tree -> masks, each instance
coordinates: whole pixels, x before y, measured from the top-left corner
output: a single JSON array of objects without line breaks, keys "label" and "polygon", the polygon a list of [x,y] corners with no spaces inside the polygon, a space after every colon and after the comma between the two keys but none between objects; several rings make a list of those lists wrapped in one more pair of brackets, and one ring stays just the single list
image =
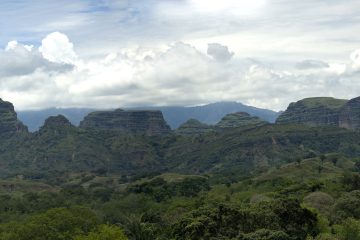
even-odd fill
[{"label": "tree", "polygon": [[360,160],[357,160],[354,165],[354,168],[356,172],[360,172]]},{"label": "tree", "polygon": [[321,155],[320,158],[322,165],[326,159],[326,156],[325,155]]},{"label": "tree", "polygon": [[338,200],[334,207],[334,209],[332,215],[333,221],[339,223],[343,220],[349,218],[360,218],[360,191],[356,190],[346,194]]},{"label": "tree", "polygon": [[123,232],[122,229],[116,226],[102,225],[95,230],[91,231],[88,235],[82,236],[78,236],[73,240],[126,240],[128,239]]},{"label": "tree", "polygon": [[334,199],[329,194],[322,192],[314,192],[312,193],[311,193],[304,198],[304,203],[308,206],[316,209],[321,213],[327,216],[329,215],[330,211],[331,208],[334,203]]},{"label": "tree", "polygon": [[343,224],[338,227],[338,235],[340,235],[340,239],[343,240],[353,240],[360,239],[360,221],[351,218],[344,220]]},{"label": "tree", "polygon": [[318,172],[320,175],[323,169],[323,166],[321,165],[319,165],[318,168]]},{"label": "tree", "polygon": [[75,207],[70,209],[60,208],[51,209],[44,213],[33,216],[22,222],[16,222],[18,223],[11,222],[6,225],[2,225],[0,231],[0,239],[5,240],[9,239],[24,240],[34,239],[39,240],[49,240],[47,239],[56,240],[70,240],[74,239],[74,236],[81,234],[85,234],[93,229],[97,224],[97,219],[94,213],[89,209],[81,207]]},{"label": "tree", "polygon": [[237,238],[240,240],[290,240],[293,238],[290,238],[287,234],[282,231],[274,231],[265,229],[261,229],[253,233],[246,234],[242,234]]},{"label": "tree", "polygon": [[331,160],[334,166],[336,166],[338,161],[338,157],[334,156]]}]

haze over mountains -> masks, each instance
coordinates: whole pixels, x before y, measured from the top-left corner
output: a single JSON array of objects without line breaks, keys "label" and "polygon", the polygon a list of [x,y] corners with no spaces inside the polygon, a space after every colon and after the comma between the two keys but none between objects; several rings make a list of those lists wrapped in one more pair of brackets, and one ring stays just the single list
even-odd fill
[{"label": "haze over mountains", "polygon": [[[143,107],[135,108],[135,110],[161,110],[166,121],[172,129],[175,129],[190,119],[194,119],[207,124],[215,124],[221,120],[226,115],[230,113],[243,112],[249,113],[250,115],[255,116],[272,123],[275,121],[279,114],[280,113],[274,111],[252,107],[236,102],[220,102],[202,106],[188,107],[181,107],[177,106],[173,107]],[[72,124],[78,126],[85,116],[92,112],[96,111],[99,109],[81,108],[53,108],[48,109],[29,111],[18,111],[18,117],[28,127],[30,131],[36,131],[42,126],[46,118],[50,116],[63,115],[69,119]]]}]

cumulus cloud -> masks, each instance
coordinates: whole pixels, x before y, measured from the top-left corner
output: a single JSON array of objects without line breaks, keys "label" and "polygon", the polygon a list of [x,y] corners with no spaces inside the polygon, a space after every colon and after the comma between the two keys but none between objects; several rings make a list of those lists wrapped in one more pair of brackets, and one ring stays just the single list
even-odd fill
[{"label": "cumulus cloud", "polygon": [[44,58],[52,62],[59,63],[63,63],[70,64],[74,63],[77,59],[77,56],[75,52],[74,53],[73,45],[70,41],[68,37],[64,34],[58,32],[54,32],[45,37],[42,41],[42,44],[39,50],[42,54]]},{"label": "cumulus cloud", "polygon": [[252,60],[234,57],[227,47],[218,43],[209,44],[208,52],[204,53],[190,44],[179,42],[169,45],[166,49],[144,48],[127,48],[95,58],[87,59],[81,57],[76,53],[75,48],[67,36],[61,33],[54,33],[45,37],[39,49],[12,41],[0,53],[0,61],[4,64],[0,65],[0,96],[15,103],[16,107],[22,109],[57,106],[62,107],[128,107],[150,105],[194,105],[220,101],[238,101],[248,104],[278,110],[286,108],[287,104],[300,98],[323,95],[346,98],[355,97],[360,86],[356,80],[359,75],[358,71],[348,71],[358,64],[359,56],[354,52],[351,56],[351,62],[346,63],[338,62],[328,64],[313,60],[306,60],[297,64],[299,69],[295,71],[283,69],[277,69],[271,64],[264,63],[260,59]]},{"label": "cumulus cloud", "polygon": [[234,55],[234,53],[229,51],[229,48],[218,43],[211,43],[209,44],[208,45],[207,54],[211,56],[216,60],[221,62],[225,62],[230,60]]},{"label": "cumulus cloud", "polygon": [[6,46],[5,50],[0,50],[0,63],[1,61],[0,70],[0,76],[3,80],[3,78],[16,76],[28,75],[40,69],[49,72],[53,71],[60,72],[69,70],[73,67],[67,64],[57,64],[49,61],[42,56],[40,52],[33,48],[33,46],[19,44],[19,43],[15,41],[11,41]]}]

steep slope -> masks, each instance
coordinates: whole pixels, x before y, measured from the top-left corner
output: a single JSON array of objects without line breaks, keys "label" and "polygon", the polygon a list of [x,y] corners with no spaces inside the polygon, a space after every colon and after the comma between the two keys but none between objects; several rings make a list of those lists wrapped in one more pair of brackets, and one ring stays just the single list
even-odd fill
[{"label": "steep slope", "polygon": [[339,115],[342,108],[348,101],[346,100],[324,97],[317,98],[310,98],[304,99],[295,103],[290,104],[286,111],[281,114],[276,121],[276,123],[283,124],[292,123],[296,123],[305,124],[313,126],[325,125],[338,126],[339,124]]},{"label": "steep slope", "polygon": [[20,122],[17,118],[17,115],[14,109],[14,107],[12,103],[4,101],[0,98],[0,135],[4,136],[5,135],[9,135],[20,132],[27,132],[27,127]]},{"label": "steep slope", "polygon": [[167,149],[166,159],[167,161],[166,165],[179,171],[188,173],[225,172],[247,176],[252,170],[272,167],[286,163],[294,162],[298,159],[303,159],[326,153],[336,152],[353,157],[360,153],[360,133],[336,127],[326,126],[316,127],[312,127],[305,125],[281,125],[283,124],[273,125],[270,124],[259,127],[245,127],[235,128],[230,131],[219,132],[194,139],[185,137],[177,139],[177,141]]},{"label": "steep slope", "polygon": [[150,136],[168,134],[171,132],[170,128],[165,121],[161,112],[159,111],[125,111],[121,109],[118,109],[114,111],[107,111],[95,112],[88,114],[80,124],[80,128],[87,129],[92,129],[107,130],[116,131],[124,133],[138,134],[142,134]]},{"label": "steep slope", "polygon": [[360,128],[360,97],[349,100],[341,110],[339,120],[339,126],[342,127],[355,130],[359,130]]}]

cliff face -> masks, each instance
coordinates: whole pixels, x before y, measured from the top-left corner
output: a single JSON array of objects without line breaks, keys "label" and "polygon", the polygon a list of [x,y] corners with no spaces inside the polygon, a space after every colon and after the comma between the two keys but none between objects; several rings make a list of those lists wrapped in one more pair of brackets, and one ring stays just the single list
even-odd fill
[{"label": "cliff face", "polygon": [[150,136],[158,135],[167,134],[171,132],[170,128],[165,121],[161,112],[159,111],[126,111],[120,109],[113,111],[107,111],[95,112],[91,113],[85,117],[83,121],[80,123],[80,127],[86,129],[90,129],[113,130],[130,134],[144,134]]},{"label": "cliff face", "polygon": [[339,126],[342,127],[349,129],[358,130],[360,129],[360,97],[353,99],[346,103],[346,104],[342,109],[340,113],[339,122]]},{"label": "cliff face", "polygon": [[203,123],[195,119],[190,119],[179,127],[176,131],[177,134],[182,135],[195,135],[208,133],[214,131],[214,127]]},{"label": "cliff face", "polygon": [[12,103],[4,101],[0,98],[0,135],[11,134],[12,134],[20,132],[26,132],[28,131],[26,126],[21,123],[17,118],[17,115],[14,109],[14,107]]},{"label": "cliff face", "polygon": [[339,126],[339,118],[341,110],[347,102],[347,100],[336,99],[332,98],[308,98],[295,103],[291,103],[285,112],[280,115],[276,122],[280,124],[295,123],[304,124],[312,126],[326,125]]},{"label": "cliff face", "polygon": [[251,116],[247,113],[243,112],[238,112],[240,113],[234,113],[226,115],[220,122],[215,125],[218,128],[223,128],[221,129],[228,128],[233,128],[250,125],[254,125],[259,126],[267,124],[268,123],[264,121],[257,117],[253,117]]}]

